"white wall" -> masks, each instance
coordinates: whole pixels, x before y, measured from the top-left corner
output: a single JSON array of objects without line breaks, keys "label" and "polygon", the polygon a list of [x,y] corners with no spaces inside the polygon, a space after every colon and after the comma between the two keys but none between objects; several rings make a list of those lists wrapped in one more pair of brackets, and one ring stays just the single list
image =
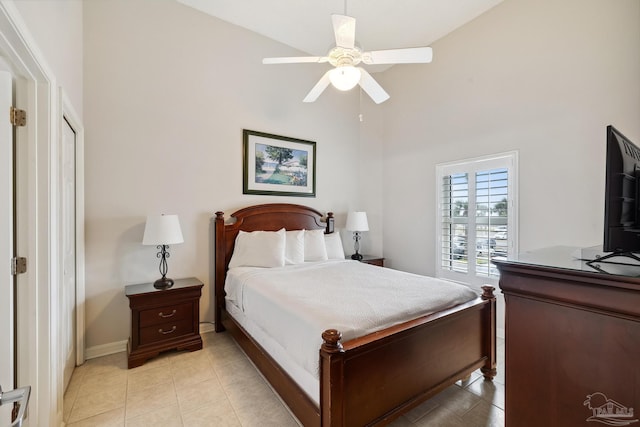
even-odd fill
[{"label": "white wall", "polygon": [[63,88],[78,115],[82,118],[83,102],[83,27],[82,16],[83,0],[52,1],[40,0],[30,1],[12,1],[25,21],[34,40],[57,79],[57,84]]},{"label": "white wall", "polygon": [[[168,277],[197,276],[205,282],[200,319],[213,321],[209,230],[212,213],[221,209],[227,214],[256,203],[287,202],[305,204],[324,212],[335,211],[338,227],[343,227],[347,211],[355,207],[357,185],[352,172],[358,156],[358,92],[343,94],[329,88],[313,105],[300,102],[325,71],[314,63],[292,67],[261,65],[262,57],[302,54],[292,49],[169,0],[103,0],[84,2],[85,52],[84,106],[86,137],[86,315],[88,347],[126,340],[130,332],[130,313],[123,286],[155,280],[159,275],[155,247],[141,246],[145,215],[157,213],[174,213],[180,216],[185,243],[171,247]],[[242,128],[317,141],[317,198],[253,196],[242,195]]]},{"label": "white wall", "polygon": [[[385,142],[388,138],[385,115],[387,101],[382,104],[376,104],[361,90],[360,117],[360,136],[357,175],[358,185],[358,209],[366,211],[368,219],[370,232],[363,232],[361,247],[361,253],[379,256],[383,256],[383,215],[384,209],[383,205],[384,181],[384,156]],[[348,255],[354,251],[351,243],[345,249]],[[377,80],[382,79],[382,74],[377,73],[373,76]],[[347,233],[347,237],[351,238],[350,233]],[[386,262],[384,266],[390,266]]]},{"label": "white wall", "polygon": [[[365,125],[379,126],[383,119],[385,130],[383,160],[383,206],[384,254],[391,267],[427,274],[435,274],[435,164],[512,150],[519,150],[519,232],[520,250],[530,250],[553,245],[592,246],[602,242],[603,225],[605,125],[612,124],[634,141],[640,142],[640,3],[636,0],[604,1],[600,0],[508,0],[434,44],[433,64],[395,66],[378,78],[392,97]],[[374,204],[378,195],[372,194],[368,197]]]}]

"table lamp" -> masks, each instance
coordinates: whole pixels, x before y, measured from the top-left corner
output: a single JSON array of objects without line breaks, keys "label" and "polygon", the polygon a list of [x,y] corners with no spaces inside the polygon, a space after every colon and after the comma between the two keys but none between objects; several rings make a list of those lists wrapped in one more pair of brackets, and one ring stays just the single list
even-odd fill
[{"label": "table lamp", "polygon": [[170,256],[168,250],[170,244],[176,244],[184,242],[180,226],[179,220],[177,215],[151,215],[147,217],[142,244],[145,245],[157,245],[158,252],[157,256],[160,260],[159,270],[162,277],[154,282],[154,287],[160,289],[166,289],[171,287],[175,282],[171,279],[166,277],[168,269],[167,260]]},{"label": "table lamp", "polygon": [[354,247],[355,253],[351,257],[351,259],[358,260],[362,260],[363,255],[359,253],[359,242],[361,238],[360,232],[369,230],[366,212],[349,212],[347,219],[346,225],[346,229],[354,232]]}]

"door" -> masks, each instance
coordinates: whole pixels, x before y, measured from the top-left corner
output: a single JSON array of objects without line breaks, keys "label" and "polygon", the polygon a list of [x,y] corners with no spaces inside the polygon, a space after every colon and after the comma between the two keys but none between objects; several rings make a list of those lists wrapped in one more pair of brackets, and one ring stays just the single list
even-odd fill
[{"label": "door", "polygon": [[[12,74],[7,71],[0,71],[0,234],[0,386],[6,391],[14,389],[16,385],[15,376],[15,280],[11,270],[11,260],[15,253],[14,234],[14,156],[13,130],[8,116],[12,102],[13,95],[12,84]],[[1,405],[0,410],[0,425],[10,425],[12,405]]]},{"label": "door", "polygon": [[77,283],[76,272],[76,227],[76,132],[66,118],[62,123],[61,172],[62,179],[61,194],[61,212],[62,216],[61,233],[62,248],[61,249],[63,269],[62,273],[61,294],[62,346],[64,366],[63,387],[66,390],[76,364],[76,287]]}]

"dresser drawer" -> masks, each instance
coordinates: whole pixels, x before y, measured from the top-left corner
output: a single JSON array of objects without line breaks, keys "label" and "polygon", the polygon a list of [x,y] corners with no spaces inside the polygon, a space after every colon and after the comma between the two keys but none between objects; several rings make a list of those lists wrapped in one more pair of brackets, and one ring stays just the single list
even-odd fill
[{"label": "dresser drawer", "polygon": [[171,305],[140,311],[140,327],[142,328],[153,325],[158,325],[170,322],[175,322],[187,319],[191,319],[193,312],[193,303],[184,303],[186,304],[175,305]]},{"label": "dresser drawer", "polygon": [[146,327],[140,329],[140,345],[147,345],[156,342],[168,340],[185,335],[194,333],[193,327],[193,323],[191,319],[185,319],[178,321],[172,322]]}]

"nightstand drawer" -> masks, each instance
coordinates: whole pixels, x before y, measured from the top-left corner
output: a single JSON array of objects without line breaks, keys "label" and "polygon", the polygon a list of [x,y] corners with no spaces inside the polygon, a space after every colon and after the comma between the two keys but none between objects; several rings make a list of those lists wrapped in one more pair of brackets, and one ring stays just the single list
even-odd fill
[{"label": "nightstand drawer", "polygon": [[170,340],[170,339],[184,335],[193,333],[193,322],[189,319],[185,319],[180,321],[164,323],[163,324],[146,327],[140,329],[140,345],[145,345],[160,341]]},{"label": "nightstand drawer", "polygon": [[140,327],[142,328],[153,325],[158,325],[170,322],[176,322],[185,319],[191,319],[193,312],[193,303],[184,303],[186,304],[164,306],[147,310],[140,311]]}]

